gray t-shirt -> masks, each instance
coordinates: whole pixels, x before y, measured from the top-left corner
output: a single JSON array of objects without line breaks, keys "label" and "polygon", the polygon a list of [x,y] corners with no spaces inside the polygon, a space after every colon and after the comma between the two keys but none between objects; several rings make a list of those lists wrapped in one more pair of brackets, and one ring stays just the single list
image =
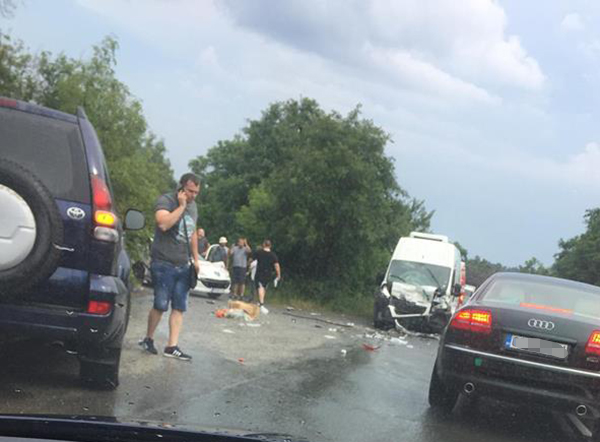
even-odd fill
[{"label": "gray t-shirt", "polygon": [[[184,215],[173,227],[165,232],[161,231],[157,225],[155,232],[151,255],[153,260],[165,261],[177,266],[184,265],[189,262],[188,244],[185,237],[183,219],[185,219],[185,226],[187,229],[188,237],[190,241],[195,229],[198,215],[196,203],[192,202],[187,205]],[[166,210],[172,213],[179,205],[175,192],[160,196],[155,205],[155,212],[159,210]]]},{"label": "gray t-shirt", "polygon": [[241,247],[236,245],[231,248],[232,262],[232,267],[240,267],[245,268],[247,267],[249,251],[245,247]]},{"label": "gray t-shirt", "polygon": [[220,262],[227,263],[228,251],[227,247],[219,245],[210,253],[210,257],[209,257],[211,262]]}]

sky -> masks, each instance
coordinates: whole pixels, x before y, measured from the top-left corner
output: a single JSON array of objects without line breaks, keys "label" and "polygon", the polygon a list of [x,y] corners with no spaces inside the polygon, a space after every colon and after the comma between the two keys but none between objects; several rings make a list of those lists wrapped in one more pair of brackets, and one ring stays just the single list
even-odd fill
[{"label": "sky", "polygon": [[315,98],[325,109],[347,113],[360,103],[364,114],[392,136],[385,152],[394,159],[398,182],[411,196],[425,201],[427,209],[435,210],[431,229],[461,243],[471,255],[514,266],[533,256],[550,265],[560,240],[582,233],[584,210],[598,206],[600,195],[600,107],[600,3],[593,0],[568,1],[522,0],[489,1],[485,0],[285,0],[21,0],[13,18],[0,18],[0,29],[20,39],[33,51],[47,50],[85,58],[103,37],[111,34],[119,40],[117,75],[142,102],[151,130],[165,141],[176,176],[186,171],[188,160],[203,154],[219,140],[230,139],[272,102],[303,97]]}]

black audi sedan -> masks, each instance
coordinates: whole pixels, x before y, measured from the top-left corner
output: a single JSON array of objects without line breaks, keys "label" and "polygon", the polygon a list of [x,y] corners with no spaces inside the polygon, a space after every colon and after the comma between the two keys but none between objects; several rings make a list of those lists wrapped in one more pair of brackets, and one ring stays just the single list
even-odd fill
[{"label": "black audi sedan", "polygon": [[499,273],[492,276],[478,289],[469,302],[454,314],[442,336],[430,383],[429,402],[432,408],[448,412],[452,411],[460,394],[475,397],[480,395],[516,403],[524,403],[556,411],[564,411],[574,424],[586,435],[598,437],[600,408],[600,288],[586,284],[551,277],[513,273]]}]

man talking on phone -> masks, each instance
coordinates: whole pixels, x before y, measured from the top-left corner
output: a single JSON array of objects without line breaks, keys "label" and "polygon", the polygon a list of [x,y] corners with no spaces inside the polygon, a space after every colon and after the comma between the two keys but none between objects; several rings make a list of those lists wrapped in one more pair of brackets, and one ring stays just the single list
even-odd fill
[{"label": "man talking on phone", "polygon": [[169,332],[168,343],[163,352],[164,356],[187,361],[193,358],[181,350],[178,345],[179,336],[183,322],[183,314],[186,310],[189,288],[190,247],[197,273],[199,269],[199,262],[196,224],[198,215],[195,200],[200,191],[200,179],[192,173],[186,173],[181,177],[178,190],[158,197],[155,207],[156,228],[151,253],[151,270],[154,287],[154,303],[149,313],[146,337],[139,342],[143,349],[152,354],[158,353],[154,345],[154,334],[164,312],[168,311],[170,303]]}]

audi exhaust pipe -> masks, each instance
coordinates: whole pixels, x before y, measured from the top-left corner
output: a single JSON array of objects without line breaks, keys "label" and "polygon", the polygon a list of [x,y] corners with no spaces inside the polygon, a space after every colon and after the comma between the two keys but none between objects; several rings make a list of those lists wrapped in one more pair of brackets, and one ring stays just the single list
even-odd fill
[{"label": "audi exhaust pipe", "polygon": [[586,415],[588,411],[586,406],[584,405],[580,405],[576,407],[576,412],[577,416],[582,417]]},{"label": "audi exhaust pipe", "polygon": [[467,382],[464,386],[463,388],[465,393],[468,395],[472,394],[475,390],[475,386],[473,383],[469,382]]}]

